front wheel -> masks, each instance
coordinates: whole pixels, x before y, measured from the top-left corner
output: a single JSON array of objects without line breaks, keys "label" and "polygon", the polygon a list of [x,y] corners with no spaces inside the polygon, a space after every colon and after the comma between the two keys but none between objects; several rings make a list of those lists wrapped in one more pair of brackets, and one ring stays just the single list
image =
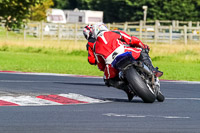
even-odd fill
[{"label": "front wheel", "polygon": [[155,101],[156,97],[153,91],[150,86],[147,86],[147,85],[142,79],[135,69],[132,67],[128,69],[124,72],[126,80],[127,80],[131,89],[133,89],[134,92],[146,103],[153,103]]}]

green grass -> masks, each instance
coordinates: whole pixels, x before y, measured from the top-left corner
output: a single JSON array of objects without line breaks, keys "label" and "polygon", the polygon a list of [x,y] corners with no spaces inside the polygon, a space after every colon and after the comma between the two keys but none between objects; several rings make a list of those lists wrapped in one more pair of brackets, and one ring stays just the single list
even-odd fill
[{"label": "green grass", "polygon": [[0,62],[0,69],[3,70],[23,71],[24,72],[38,72],[57,73],[73,74],[90,75],[98,75],[98,76],[102,75],[102,73],[98,71],[96,67],[92,66],[87,63],[87,53],[85,52],[86,56],[77,56],[72,54],[74,53],[65,54],[61,55],[61,54],[56,55],[54,54],[34,53],[18,52],[12,52],[8,51],[4,52],[1,51],[0,54],[1,59]]},{"label": "green grass", "polygon": [[185,51],[177,52],[179,53],[169,55],[161,56],[156,56],[152,58],[152,61],[154,65],[159,67],[160,69],[160,70],[164,71],[164,75],[163,75],[162,79],[175,80],[179,80],[196,81],[200,81],[200,62],[199,53],[195,52],[197,51],[186,50]]},{"label": "green grass", "polygon": [[200,81],[200,63],[181,62],[170,61],[168,60],[162,59],[164,60],[157,61],[153,61],[153,63],[154,65],[159,67],[159,70],[161,70],[165,73],[164,74],[161,78],[162,79],[175,80],[179,80],[196,81]]},{"label": "green grass", "polygon": [[[59,73],[70,74],[75,74],[97,76],[103,76],[103,72],[100,72],[97,68],[97,66],[90,65],[87,61],[87,52],[85,47],[86,41],[79,41],[75,44],[74,41],[64,41],[46,40],[42,41],[38,40],[27,40],[23,41],[23,36],[19,34],[10,33],[7,39],[4,32],[0,27],[0,70],[31,72]],[[150,53],[154,66],[158,66],[165,74],[160,79],[176,80],[200,81],[200,45],[196,44],[197,45],[150,45],[151,49]]]},{"label": "green grass", "polygon": [[[20,51],[15,49],[17,51],[9,51],[9,49],[8,48],[6,52],[1,49],[0,54],[1,59],[0,62],[0,69],[3,70],[8,70],[28,72],[40,72],[53,73],[76,74],[84,75],[99,76],[103,76],[103,72],[99,71],[96,66],[94,66],[90,65],[87,61],[87,51],[60,52],[55,50],[50,50],[44,49],[40,50],[32,48],[31,47],[31,51],[29,47],[28,51],[25,49]],[[184,62],[180,59],[182,56],[178,54],[175,56],[157,56],[152,58],[152,60],[154,65],[159,67],[164,73],[163,77],[160,79],[177,80],[200,81],[200,63],[194,62],[195,61],[191,62],[188,61]]]}]

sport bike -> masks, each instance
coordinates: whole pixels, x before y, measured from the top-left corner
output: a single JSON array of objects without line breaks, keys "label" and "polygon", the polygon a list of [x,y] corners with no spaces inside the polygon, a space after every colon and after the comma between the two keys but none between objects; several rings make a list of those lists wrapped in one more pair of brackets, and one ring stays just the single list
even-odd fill
[{"label": "sport bike", "polygon": [[159,79],[145,64],[141,61],[136,60],[132,57],[131,52],[126,52],[124,53],[119,55],[113,60],[112,65],[115,68],[119,70],[119,76],[120,80],[124,81],[129,88],[130,89],[134,92],[136,96],[138,96],[146,103],[153,103],[156,99],[160,102],[163,102],[165,99],[164,95],[161,93],[160,88],[160,84]]}]

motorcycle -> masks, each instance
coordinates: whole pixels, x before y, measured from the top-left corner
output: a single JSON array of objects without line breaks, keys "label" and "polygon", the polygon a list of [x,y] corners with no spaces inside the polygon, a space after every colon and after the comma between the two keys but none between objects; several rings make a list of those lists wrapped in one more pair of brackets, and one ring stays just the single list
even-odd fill
[{"label": "motorcycle", "polygon": [[160,85],[159,78],[141,61],[136,60],[132,57],[131,52],[126,52],[124,53],[119,55],[113,60],[112,65],[112,66],[118,70],[119,70],[119,76],[120,80],[124,81],[129,88],[130,89],[134,92],[136,96],[138,96],[146,103],[152,103],[157,99],[158,102],[163,102],[165,99],[164,95],[161,93],[160,89]]}]

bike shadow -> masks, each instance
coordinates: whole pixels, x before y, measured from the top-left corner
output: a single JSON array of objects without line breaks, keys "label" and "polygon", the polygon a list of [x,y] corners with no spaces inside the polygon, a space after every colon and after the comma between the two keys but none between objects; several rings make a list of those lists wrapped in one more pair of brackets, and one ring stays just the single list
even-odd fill
[{"label": "bike shadow", "polygon": [[[124,103],[145,103],[143,101],[136,97],[136,99],[132,98],[134,99],[132,101],[128,101],[128,99],[113,98],[106,98],[98,97],[94,97],[88,96],[95,99],[99,99],[103,101],[117,102]],[[62,84],[72,85],[83,86],[102,86],[106,87],[104,83],[85,83],[75,82],[77,83],[73,82],[74,83],[70,82],[55,82],[53,83]]]},{"label": "bike shadow", "polygon": [[53,83],[60,84],[65,84],[72,85],[76,85],[83,86],[81,85],[88,86],[105,86],[105,84],[101,83],[81,83],[75,82],[77,83],[67,82],[55,82]]},{"label": "bike shadow", "polygon": [[112,98],[98,98],[98,99],[106,101],[114,102],[127,103],[144,103],[142,100],[138,99],[133,99],[132,101],[128,101],[128,99]]}]

